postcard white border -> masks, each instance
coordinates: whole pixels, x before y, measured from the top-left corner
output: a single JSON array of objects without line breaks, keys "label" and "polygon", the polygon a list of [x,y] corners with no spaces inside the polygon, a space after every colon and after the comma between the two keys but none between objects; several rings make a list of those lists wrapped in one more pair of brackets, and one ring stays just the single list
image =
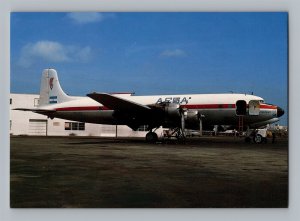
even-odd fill
[{"label": "postcard white border", "polygon": [[[205,2],[194,0],[121,0],[114,0],[110,1],[100,0],[62,0],[58,1],[42,0],[2,0],[0,10],[0,101],[1,101],[0,122],[0,219],[5,221],[28,220],[32,221],[43,220],[47,221],[70,220],[74,221],[81,220],[145,220],[170,220],[174,221],[181,220],[194,220],[198,219],[205,220],[265,220],[279,221],[286,220],[299,220],[300,216],[300,212],[298,209],[300,205],[300,181],[299,177],[300,173],[297,166],[300,159],[300,150],[298,137],[299,113],[300,108],[299,95],[300,72],[299,68],[300,58],[300,30],[299,26],[300,16],[300,1],[294,0],[262,0],[258,1],[248,0],[209,0]],[[15,11],[114,11],[218,11],[282,11],[289,12],[289,120],[289,144],[289,209],[9,209],[9,107],[10,77],[10,13]]]}]

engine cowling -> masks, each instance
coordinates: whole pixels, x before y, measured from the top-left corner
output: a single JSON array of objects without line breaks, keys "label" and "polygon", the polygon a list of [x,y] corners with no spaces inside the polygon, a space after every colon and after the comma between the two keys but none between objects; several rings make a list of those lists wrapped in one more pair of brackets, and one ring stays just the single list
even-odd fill
[{"label": "engine cowling", "polygon": [[162,103],[155,104],[151,106],[152,109],[157,111],[155,119],[160,119],[159,123],[160,122],[163,122],[163,127],[174,127],[183,126],[183,124],[186,124],[193,127],[197,127],[199,124],[199,115],[198,111],[186,109],[187,108],[182,108],[181,109],[180,104],[173,103],[161,102]]},{"label": "engine cowling", "polygon": [[162,122],[162,126],[167,128],[168,127],[176,127],[180,124],[181,116],[181,111],[180,106],[179,104],[164,102],[160,102],[162,103],[155,104],[150,107],[154,110],[156,110],[156,115],[155,119],[159,119],[160,125]]},{"label": "engine cowling", "polygon": [[165,117],[169,119],[180,119],[181,114],[180,105],[178,104],[170,103],[166,103],[163,108]]},{"label": "engine cowling", "polygon": [[199,118],[198,111],[192,110],[188,110],[184,112],[184,117],[186,122],[189,123],[193,123],[198,122]]},{"label": "engine cowling", "polygon": [[184,109],[186,108],[181,108],[179,104],[169,103],[162,103],[160,107],[163,111],[164,121],[166,124],[170,124],[170,125],[174,124],[178,125],[180,122],[183,114],[184,120],[187,124],[193,124],[197,123],[199,119],[198,112],[199,111]]}]

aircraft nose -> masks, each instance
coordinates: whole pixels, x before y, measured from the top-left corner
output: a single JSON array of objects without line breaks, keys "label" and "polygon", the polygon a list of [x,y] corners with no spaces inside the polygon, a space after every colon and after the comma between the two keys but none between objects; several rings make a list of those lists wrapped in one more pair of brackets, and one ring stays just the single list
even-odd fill
[{"label": "aircraft nose", "polygon": [[280,116],[284,115],[284,110],[282,108],[278,107],[277,108],[277,117],[282,117]]}]

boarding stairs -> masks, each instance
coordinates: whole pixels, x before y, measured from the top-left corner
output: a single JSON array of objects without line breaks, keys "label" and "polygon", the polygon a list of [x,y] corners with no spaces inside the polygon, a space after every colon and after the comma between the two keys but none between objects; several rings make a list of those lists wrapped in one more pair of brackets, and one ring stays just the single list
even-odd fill
[{"label": "boarding stairs", "polygon": [[238,115],[238,130],[239,136],[242,136],[243,135],[244,121],[244,116],[240,115],[239,117]]}]

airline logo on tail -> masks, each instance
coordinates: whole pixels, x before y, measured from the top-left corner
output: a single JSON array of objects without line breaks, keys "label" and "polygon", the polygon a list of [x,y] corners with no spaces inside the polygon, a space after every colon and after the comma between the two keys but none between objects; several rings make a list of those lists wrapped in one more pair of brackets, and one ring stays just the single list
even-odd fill
[{"label": "airline logo on tail", "polygon": [[54,78],[53,77],[49,79],[49,86],[52,91],[53,88],[53,82]]}]

